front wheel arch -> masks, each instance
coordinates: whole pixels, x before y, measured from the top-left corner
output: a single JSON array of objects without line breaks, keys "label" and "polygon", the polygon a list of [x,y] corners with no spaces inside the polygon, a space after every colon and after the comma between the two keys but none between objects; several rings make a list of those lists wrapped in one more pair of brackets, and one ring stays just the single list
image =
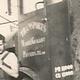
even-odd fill
[{"label": "front wheel arch", "polygon": [[[25,78],[29,77],[30,79],[31,80],[31,79],[34,80],[39,80],[39,78],[36,72],[35,73],[32,69],[25,67],[20,67],[19,70],[20,75],[24,75],[24,78]],[[26,80],[27,80],[27,79],[23,79]]]}]

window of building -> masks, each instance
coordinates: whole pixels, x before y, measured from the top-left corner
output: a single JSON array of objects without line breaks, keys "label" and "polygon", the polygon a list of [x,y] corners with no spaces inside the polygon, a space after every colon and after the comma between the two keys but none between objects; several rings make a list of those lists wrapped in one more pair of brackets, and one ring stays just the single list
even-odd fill
[{"label": "window of building", "polygon": [[[43,2],[43,0],[21,0],[20,3],[20,8],[21,8],[20,12],[22,13],[23,11],[23,14],[29,13],[36,10],[35,5],[37,2]],[[44,8],[44,4],[38,4],[37,8],[39,9]]]},{"label": "window of building", "polygon": [[7,0],[0,0],[0,14],[7,14],[8,12],[7,13],[8,9],[7,5],[8,7]]}]

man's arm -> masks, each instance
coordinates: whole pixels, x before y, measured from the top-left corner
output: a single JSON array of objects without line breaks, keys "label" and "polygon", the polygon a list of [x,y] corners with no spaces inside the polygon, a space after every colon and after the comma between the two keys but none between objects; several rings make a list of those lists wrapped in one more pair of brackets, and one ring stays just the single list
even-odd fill
[{"label": "man's arm", "polygon": [[[2,63],[1,69],[3,70],[8,74],[13,77],[17,78],[19,74],[18,73],[18,62],[17,58],[14,53],[10,53],[6,58],[4,61],[4,64],[5,62],[8,66],[7,66],[3,64]],[[11,67],[8,67],[9,65]]]}]

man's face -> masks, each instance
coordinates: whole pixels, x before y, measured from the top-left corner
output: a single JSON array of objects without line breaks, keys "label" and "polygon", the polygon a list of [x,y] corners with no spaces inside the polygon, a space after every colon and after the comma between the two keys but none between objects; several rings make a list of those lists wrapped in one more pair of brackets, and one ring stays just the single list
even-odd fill
[{"label": "man's face", "polygon": [[0,40],[0,55],[4,50],[4,45],[3,40]]}]

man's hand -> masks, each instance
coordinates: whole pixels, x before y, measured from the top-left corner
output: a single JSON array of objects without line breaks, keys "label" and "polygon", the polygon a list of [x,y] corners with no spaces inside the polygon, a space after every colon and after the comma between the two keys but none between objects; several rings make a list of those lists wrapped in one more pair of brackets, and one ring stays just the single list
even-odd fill
[{"label": "man's hand", "polygon": [[2,68],[2,60],[0,60],[0,68]]}]

